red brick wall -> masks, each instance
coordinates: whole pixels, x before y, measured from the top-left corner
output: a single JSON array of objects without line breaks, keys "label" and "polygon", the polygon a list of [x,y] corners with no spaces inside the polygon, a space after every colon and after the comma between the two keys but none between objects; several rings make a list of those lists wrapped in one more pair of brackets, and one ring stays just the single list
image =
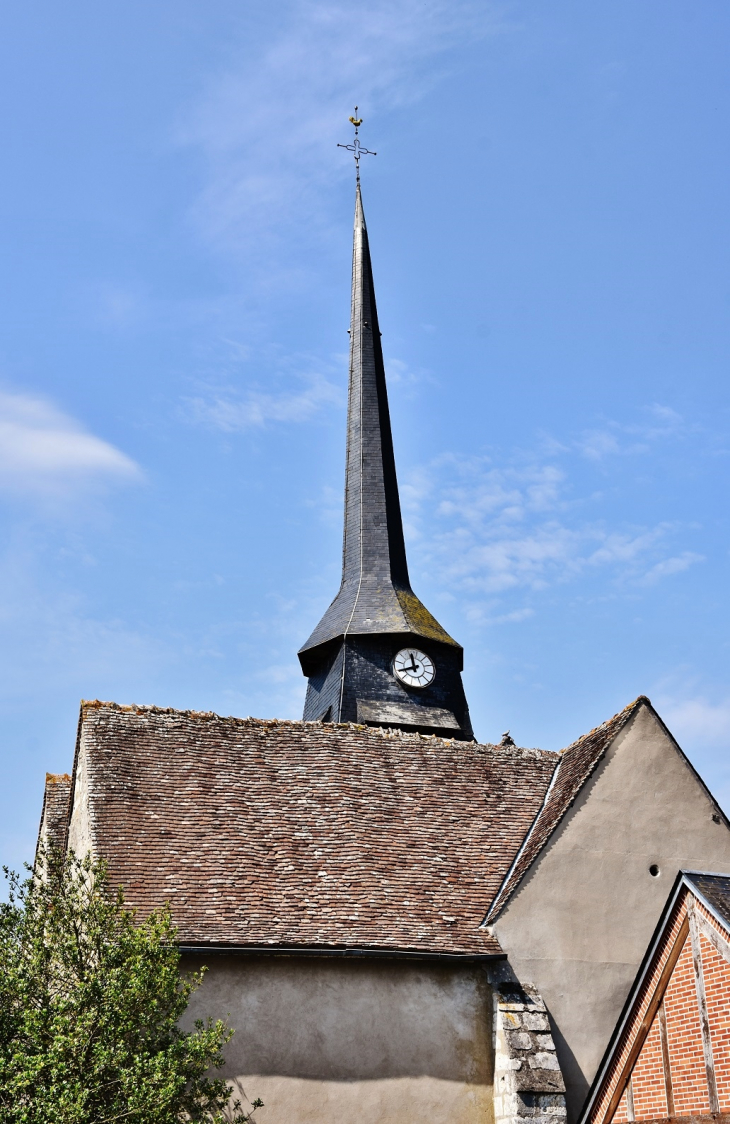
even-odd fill
[{"label": "red brick wall", "polygon": [[627,1092],[624,1091],[616,1111],[613,1117],[614,1124],[624,1124],[628,1121]]},{"label": "red brick wall", "polygon": [[688,938],[667,987],[664,998],[666,1015],[670,1065],[674,1095],[675,1115],[690,1115],[694,1113],[708,1113],[710,1109],[692,957],[691,942]]},{"label": "red brick wall", "polygon": [[668,1115],[662,1052],[658,1017],[655,1017],[645,1043],[632,1071],[632,1084],[635,1119],[659,1119]]}]

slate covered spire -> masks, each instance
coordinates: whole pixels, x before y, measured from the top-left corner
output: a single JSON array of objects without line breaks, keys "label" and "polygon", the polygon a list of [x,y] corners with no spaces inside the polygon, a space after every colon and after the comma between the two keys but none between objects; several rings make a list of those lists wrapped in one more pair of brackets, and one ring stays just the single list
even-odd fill
[{"label": "slate covered spire", "polygon": [[409,633],[457,646],[410,589],[394,455],[383,359],[368,240],[359,182],[356,197],[353,255],[348,416],[342,585],[338,594],[300,652],[301,657],[334,638],[350,634]]},{"label": "slate covered spire", "polygon": [[448,648],[460,671],[463,651],[412,592],[409,578],[396,473],[384,367],[367,231],[359,182],[357,182],[353,250],[348,414],[342,581],[339,592],[298,654],[304,674],[311,678],[305,717],[322,717],[312,711],[331,695],[327,710],[333,720],[346,720],[347,654],[343,648],[339,698],[334,699],[333,689],[315,690],[314,681],[329,677],[337,650],[351,638],[387,638],[388,661],[392,660],[391,647],[430,642]]}]

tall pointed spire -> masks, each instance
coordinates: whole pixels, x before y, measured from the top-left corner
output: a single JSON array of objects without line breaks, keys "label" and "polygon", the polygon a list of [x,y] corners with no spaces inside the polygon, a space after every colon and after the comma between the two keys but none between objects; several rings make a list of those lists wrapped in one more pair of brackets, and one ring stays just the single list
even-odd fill
[{"label": "tall pointed spire", "polygon": [[368,240],[360,187],[357,183],[353,253],[350,343],[350,362],[342,583],[339,593],[300,652],[300,656],[337,637],[350,634],[411,633],[458,647],[412,592],[409,581],[382,352]]},{"label": "tall pointed spire", "polygon": [[[435,645],[449,653],[447,662],[457,670],[460,718],[451,724],[463,732],[449,736],[472,736],[460,676],[462,650],[421,603],[410,587],[397,481],[383,358],[367,230],[358,178],[356,193],[353,251],[348,416],[342,582],[338,594],[299,653],[303,671],[311,680],[304,717],[315,718],[327,714],[331,720],[363,720],[358,711],[367,712],[364,684],[348,684],[346,644],[356,638],[380,638],[378,663],[388,666],[388,677],[396,686],[395,700],[418,709],[417,720],[377,723],[439,729],[438,714],[423,711],[427,698],[422,690],[412,704],[404,685],[394,678],[389,668],[397,649],[407,643]],[[347,685],[356,688],[347,714]]]}]

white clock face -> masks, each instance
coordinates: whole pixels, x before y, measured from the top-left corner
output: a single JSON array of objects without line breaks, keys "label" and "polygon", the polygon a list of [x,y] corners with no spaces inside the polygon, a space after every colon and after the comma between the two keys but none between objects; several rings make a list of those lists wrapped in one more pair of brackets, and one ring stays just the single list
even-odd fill
[{"label": "white clock face", "polygon": [[433,661],[423,652],[415,648],[406,648],[399,651],[393,660],[393,670],[396,677],[405,685],[409,687],[423,688],[429,686],[435,679],[435,667]]}]

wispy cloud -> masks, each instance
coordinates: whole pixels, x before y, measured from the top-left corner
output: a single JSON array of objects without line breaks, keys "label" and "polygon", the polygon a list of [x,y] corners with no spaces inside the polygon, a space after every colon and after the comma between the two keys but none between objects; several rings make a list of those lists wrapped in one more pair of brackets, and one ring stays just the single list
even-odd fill
[{"label": "wispy cloud", "polygon": [[[609,526],[604,519],[590,518],[590,502],[577,497],[575,483],[564,468],[548,464],[495,467],[487,458],[446,456],[411,477],[403,500],[414,538],[421,542],[429,565],[447,589],[458,590],[473,603],[469,612],[503,623],[525,619],[529,606],[501,607],[500,596],[510,591],[535,592],[600,571],[609,574],[613,583],[636,588],[676,575],[704,559],[695,551],[676,549],[676,539],[682,529],[667,521],[650,526]],[[434,511],[441,529],[425,543],[419,533],[422,513],[427,513],[432,527]]]},{"label": "wispy cloud", "polygon": [[684,745],[699,745],[705,748],[730,748],[730,700],[726,699],[719,702],[713,702],[703,696],[680,699],[670,696],[662,696],[658,704],[663,716],[680,743]]},{"label": "wispy cloud", "polygon": [[590,460],[601,461],[608,456],[623,456],[647,453],[659,441],[686,436],[691,430],[681,415],[670,407],[656,403],[642,410],[634,421],[621,423],[609,419],[601,428],[594,427],[584,431],[575,442],[576,448]]},{"label": "wispy cloud", "polygon": [[189,419],[229,433],[239,432],[254,428],[261,428],[270,423],[300,423],[309,421],[324,408],[341,402],[343,395],[342,389],[321,375],[300,376],[301,389],[286,388],[278,392],[264,391],[257,387],[250,387],[241,391],[231,388],[224,390],[214,390],[208,393],[189,398],[184,403]]},{"label": "wispy cloud", "polygon": [[685,551],[680,554],[663,560],[657,563],[646,573],[644,580],[648,583],[652,583],[664,577],[680,573],[686,570],[691,566],[705,560],[704,555],[689,551]]},{"label": "wispy cloud", "polygon": [[42,397],[0,391],[0,488],[7,493],[33,493],[51,496],[63,494],[80,486],[102,481],[139,479],[142,474],[133,460],[109,443],[85,430],[81,424]]},{"label": "wispy cloud", "polygon": [[435,59],[466,39],[472,40],[496,30],[499,21],[494,4],[466,0],[378,0],[363,7],[352,0],[305,2],[282,4],[278,35],[267,43],[232,48],[233,63],[226,74],[217,76],[180,132],[181,142],[198,147],[205,155],[209,178],[196,215],[207,236],[227,247],[253,244],[274,235],[289,238],[304,216],[310,235],[325,212],[322,188],[350,170],[334,158],[336,142],[348,139],[346,116],[356,101],[367,116],[382,109],[415,102],[438,76]]},{"label": "wispy cloud", "polygon": [[652,701],[681,747],[688,755],[726,812],[730,813],[730,699],[723,690],[704,689],[690,667],[680,667],[662,680],[651,693]]}]

